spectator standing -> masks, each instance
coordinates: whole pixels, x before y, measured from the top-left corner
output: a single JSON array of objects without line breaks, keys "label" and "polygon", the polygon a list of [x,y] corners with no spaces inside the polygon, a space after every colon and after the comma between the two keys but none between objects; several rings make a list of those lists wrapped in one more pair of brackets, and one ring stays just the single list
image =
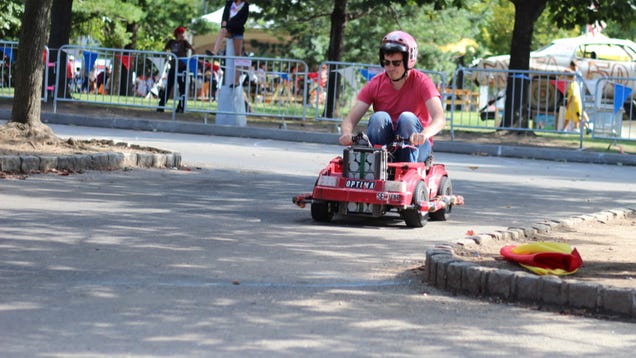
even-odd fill
[{"label": "spectator standing", "polygon": [[67,90],[66,96],[67,98],[71,97],[71,95],[74,85],[73,87],[74,75],[75,71],[74,70],[74,60],[75,60],[73,55],[68,55],[66,66],[66,92]]},{"label": "spectator standing", "polygon": [[[571,123],[574,131],[579,131],[579,126],[586,127],[588,126],[588,117],[583,108],[583,104],[581,96],[581,89],[579,85],[576,75],[573,80],[569,84],[567,88],[566,99],[567,97],[564,126],[564,130],[568,131]],[[576,74],[580,77],[580,75],[576,61],[572,60],[570,63],[570,71]]]},{"label": "spectator standing", "polygon": [[159,94],[160,100],[157,112],[164,112],[165,103],[167,98],[173,90],[176,71],[179,71],[178,82],[178,86],[179,100],[176,112],[184,112],[184,101],[183,97],[185,94],[185,73],[187,69],[187,64],[179,59],[184,58],[190,55],[190,53],[194,53],[194,49],[190,43],[186,40],[186,33],[187,29],[182,26],[178,26],[173,33],[175,38],[167,41],[163,51],[168,51],[174,54],[178,60],[175,60],[171,57],[170,68],[166,85]]},{"label": "spectator standing", "polygon": [[222,73],[220,67],[220,62],[218,61],[214,61],[212,67],[211,89],[211,93],[212,101],[215,101],[217,97],[218,87]]}]

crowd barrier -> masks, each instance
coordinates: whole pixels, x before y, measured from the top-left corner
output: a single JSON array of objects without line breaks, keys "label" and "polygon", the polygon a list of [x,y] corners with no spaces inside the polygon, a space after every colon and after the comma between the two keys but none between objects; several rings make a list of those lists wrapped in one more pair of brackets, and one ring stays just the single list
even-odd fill
[{"label": "crowd barrier", "polygon": [[[18,42],[14,41],[4,41],[0,40],[0,98],[13,98],[14,94],[14,79],[15,64],[17,53]],[[43,51],[43,62],[45,66],[43,81],[44,84],[48,84],[49,80],[49,74],[55,66],[55,62],[51,62],[49,58],[50,53],[48,47],[45,47]],[[47,86],[43,86],[42,95],[42,101],[46,102],[48,98]]]},{"label": "crowd barrier", "polygon": [[636,106],[634,89],[636,88],[636,78],[614,77],[604,77],[587,83],[592,88],[597,95],[593,97],[588,97],[585,108],[592,123],[594,123],[592,134],[594,138],[613,139],[636,139]]},{"label": "crowd barrier", "polygon": [[313,73],[303,61],[279,58],[247,57],[232,56],[222,57],[206,55],[195,55],[188,58],[185,112],[200,112],[206,114],[232,113],[220,110],[217,104],[220,89],[227,79],[223,76],[227,71],[227,63],[233,63],[238,74],[240,85],[232,90],[242,91],[245,114],[253,116],[279,118],[283,126],[286,119],[303,120],[307,119],[307,109],[310,99],[309,93],[314,90],[316,83],[313,79]]},{"label": "crowd barrier", "polygon": [[[454,73],[451,89],[453,99],[445,104],[453,128],[523,131],[568,134],[579,137],[581,145],[586,136],[590,135],[594,138],[636,140],[634,121],[636,117],[632,90],[636,83],[636,78],[613,78],[605,77],[589,80],[581,77],[580,73],[566,72],[529,71],[467,68],[461,67]],[[577,90],[576,100],[580,101],[583,110],[581,122],[576,122],[567,116],[567,106],[568,90]],[[504,112],[506,107],[507,91],[518,94],[507,103],[516,111],[508,114]],[[508,81],[513,81],[509,89]]]},{"label": "crowd barrier", "polygon": [[[54,93],[54,110],[57,110],[57,102],[79,102],[136,108],[146,108],[150,110],[171,110],[174,118],[177,101],[166,101],[164,106],[159,105],[161,97],[167,98],[171,96],[177,99],[178,85],[173,86],[170,92],[156,90],[167,83],[169,73],[164,73],[164,66],[171,61],[175,63],[184,59],[178,59],[171,53],[161,52],[89,47],[66,45],[61,47],[57,58],[56,83],[60,83],[60,78],[67,79],[67,85]],[[66,57],[73,56],[74,60],[72,66],[63,65],[60,60],[62,52],[66,53]],[[177,72],[175,70],[173,81],[178,84]]]},{"label": "crowd barrier", "polygon": [[[65,45],[60,48],[54,61],[49,61],[49,49],[44,50],[43,61],[54,70],[55,81],[45,77],[42,101],[52,100],[55,111],[59,102],[82,102],[171,112],[172,120],[179,120],[177,102],[182,99],[184,112],[203,113],[205,124],[209,116],[228,112],[219,110],[218,99],[227,63],[233,63],[240,76],[240,85],[233,89],[242,93],[246,116],[271,117],[280,120],[280,128],[286,128],[286,120],[309,120],[332,122],[336,129],[353,106],[357,94],[366,82],[383,70],[380,65],[327,61],[312,69],[303,61],[281,58],[218,56],[196,54],[182,59],[166,52],[145,51]],[[581,145],[588,134],[593,138],[636,140],[634,123],[636,112],[634,98],[635,78],[615,78],[605,77],[589,80],[571,72],[519,71],[458,67],[449,83],[444,73],[417,69],[428,75],[438,85],[452,133],[457,129],[528,131],[579,135]],[[0,97],[12,97],[16,42],[0,41],[2,59]],[[576,123],[565,117],[567,92],[573,82],[577,85],[586,123]],[[173,71],[174,85],[170,92],[160,90],[168,81],[165,63],[179,63],[180,71]],[[61,59],[72,55],[76,59],[72,67],[61,63]],[[54,90],[57,83],[66,83],[62,89]],[[514,112],[504,113],[505,108],[513,108]],[[516,94],[507,99],[507,91]],[[159,105],[163,96],[166,105]],[[179,90],[179,83],[183,86],[183,94]]]}]

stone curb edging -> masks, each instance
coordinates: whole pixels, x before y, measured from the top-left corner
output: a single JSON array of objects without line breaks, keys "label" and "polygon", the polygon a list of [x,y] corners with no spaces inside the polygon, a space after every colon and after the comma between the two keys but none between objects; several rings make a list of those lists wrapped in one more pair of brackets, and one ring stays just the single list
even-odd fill
[{"label": "stone curb edging", "polygon": [[[618,288],[592,283],[573,280],[565,280],[552,275],[541,276],[523,271],[513,271],[480,266],[476,263],[464,261],[454,254],[453,245],[442,245],[426,252],[426,279],[432,286],[458,294],[492,297],[514,302],[541,303],[552,306],[564,306],[596,313],[610,314],[632,319],[636,317],[636,289]],[[569,226],[586,221],[628,217],[636,215],[636,209],[625,208],[604,211],[591,215],[584,215],[563,220],[537,224],[519,228],[509,228],[508,230],[474,236],[463,240],[471,240],[478,244],[483,240],[531,238],[540,233],[545,233],[559,226]]]},{"label": "stone curb edging", "polygon": [[128,167],[155,168],[177,168],[181,166],[181,153],[141,153],[119,152],[101,152],[97,153],[66,155],[8,155],[0,156],[0,172],[10,173],[25,174],[50,171],[55,170],[59,171],[106,170],[116,170]]}]

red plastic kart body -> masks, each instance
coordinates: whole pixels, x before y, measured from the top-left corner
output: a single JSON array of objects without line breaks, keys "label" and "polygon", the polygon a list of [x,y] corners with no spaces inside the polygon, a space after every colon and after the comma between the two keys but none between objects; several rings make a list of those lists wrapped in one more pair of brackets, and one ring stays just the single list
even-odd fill
[{"label": "red plastic kart body", "polygon": [[391,211],[397,211],[409,227],[421,227],[427,219],[444,221],[454,205],[463,205],[463,197],[453,194],[451,181],[443,164],[431,164],[432,158],[425,162],[391,162],[390,149],[354,145],[344,149],[344,154],[333,159],[320,173],[312,192],[293,197],[293,202],[301,207],[311,203],[312,218],[317,221],[326,222],[330,221],[334,215],[379,217]]}]

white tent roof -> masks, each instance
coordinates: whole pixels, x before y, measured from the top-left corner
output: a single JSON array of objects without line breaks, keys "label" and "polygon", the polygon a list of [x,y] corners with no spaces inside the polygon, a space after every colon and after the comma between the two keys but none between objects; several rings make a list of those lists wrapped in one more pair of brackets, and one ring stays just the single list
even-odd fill
[{"label": "white tent roof", "polygon": [[201,19],[214,23],[221,23],[222,16],[224,8],[222,6],[221,8],[211,13],[209,13],[201,17]]}]

